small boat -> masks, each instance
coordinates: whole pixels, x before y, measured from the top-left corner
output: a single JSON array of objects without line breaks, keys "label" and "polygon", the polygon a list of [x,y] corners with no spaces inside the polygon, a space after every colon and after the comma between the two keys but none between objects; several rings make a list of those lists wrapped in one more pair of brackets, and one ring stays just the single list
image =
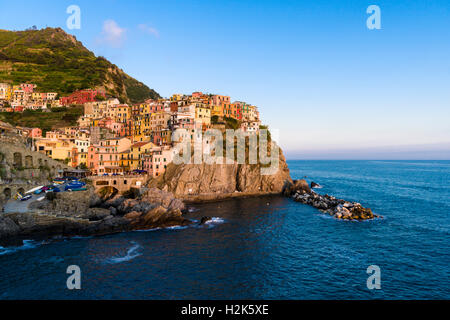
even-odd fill
[{"label": "small boat", "polygon": [[45,199],[45,196],[38,198],[37,201],[41,201]]},{"label": "small boat", "polygon": [[51,190],[56,193],[58,193],[62,191],[57,187],[56,187]]},{"label": "small boat", "polygon": [[20,193],[17,193],[14,197],[15,200],[21,200],[23,197],[24,196]]},{"label": "small boat", "polygon": [[32,195],[28,195],[23,197],[19,200],[22,201],[26,201],[32,198]]},{"label": "small boat", "polygon": [[[46,193],[51,192],[60,192],[60,191],[59,188],[56,187],[52,185],[51,186],[47,186],[46,190],[45,191]],[[55,191],[55,189],[58,189],[59,191]]]},{"label": "small boat", "polygon": [[80,187],[78,188],[71,188],[66,190],[70,192],[82,191],[86,191],[88,189],[85,187]]},{"label": "small boat", "polygon": [[44,190],[41,188],[39,189],[35,191],[34,190],[34,194],[38,195],[42,193]]},{"label": "small boat", "polygon": [[83,188],[86,184],[83,182],[72,182],[67,185],[66,185],[64,190],[66,191],[70,189],[74,189]]},{"label": "small boat", "polygon": [[32,193],[42,188],[43,188],[43,186],[39,186],[39,187],[34,188],[30,190],[25,193],[26,194]]}]

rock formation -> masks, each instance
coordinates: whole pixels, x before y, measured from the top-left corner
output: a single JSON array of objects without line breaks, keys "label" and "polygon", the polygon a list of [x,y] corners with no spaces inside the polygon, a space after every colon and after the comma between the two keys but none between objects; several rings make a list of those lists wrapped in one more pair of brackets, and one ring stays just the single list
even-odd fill
[{"label": "rock formation", "polygon": [[180,165],[170,164],[163,175],[156,179],[150,181],[149,186],[172,192],[176,197],[190,202],[216,200],[240,196],[250,196],[270,194],[281,194],[285,185],[292,182],[284,156],[280,149],[279,168],[273,175],[265,175],[261,174],[261,165],[257,164],[216,164],[212,165],[204,163],[200,164],[182,164]]},{"label": "rock formation", "polygon": [[364,220],[378,218],[379,216],[373,213],[371,209],[362,207],[361,203],[354,202],[350,202],[327,195],[321,195],[316,193],[309,188],[308,183],[304,180],[297,180],[291,185],[289,185],[285,188],[284,195],[292,197],[295,201],[312,206],[323,212],[331,215],[338,219],[351,220]]},{"label": "rock formation", "polygon": [[90,186],[89,191],[68,193],[58,193],[52,201],[33,202],[30,206],[31,213],[12,213],[0,215],[0,244],[7,244],[14,239],[45,238],[56,236],[95,235],[109,234],[117,232],[192,224],[191,220],[183,218],[184,203],[174,197],[171,193],[155,189],[150,189],[136,199],[128,199],[119,195],[103,198],[94,192]]},{"label": "rock formation", "polygon": [[321,188],[321,185],[313,181],[312,181],[310,185],[311,187],[311,189],[316,188]]}]

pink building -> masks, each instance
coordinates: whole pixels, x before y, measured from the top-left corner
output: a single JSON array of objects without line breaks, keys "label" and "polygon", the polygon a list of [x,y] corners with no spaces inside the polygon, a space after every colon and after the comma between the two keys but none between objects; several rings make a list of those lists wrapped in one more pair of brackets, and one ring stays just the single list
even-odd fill
[{"label": "pink building", "polygon": [[130,148],[131,144],[131,140],[127,138],[114,138],[110,139],[101,140],[99,144],[95,145],[89,147],[88,152],[88,157],[87,161],[89,169],[93,175],[114,174],[119,174],[123,173],[123,168],[121,165],[121,154]]},{"label": "pink building", "polygon": [[212,101],[213,105],[220,106],[222,106],[224,104],[230,104],[230,96],[215,95],[212,97]]},{"label": "pink building", "polygon": [[193,92],[192,95],[193,98],[198,98],[202,96],[204,94],[201,92]]},{"label": "pink building", "polygon": [[92,102],[96,101],[96,99],[97,95],[101,96],[106,99],[106,93],[103,91],[99,90],[85,89],[87,90],[83,90],[77,91],[68,96],[60,98],[60,103],[65,106],[65,105],[74,104],[83,104],[88,102]]},{"label": "pink building", "polygon": [[20,84],[20,86],[21,90],[22,90],[26,93],[33,93],[34,89],[37,86],[33,84],[22,83],[24,84]]},{"label": "pink building", "polygon": [[166,171],[167,165],[173,161],[173,155],[174,153],[172,148],[164,147],[166,148],[156,148],[152,150],[147,154],[142,154],[142,164],[143,170],[147,171],[149,176],[157,177],[161,175]]},{"label": "pink building", "polygon": [[42,136],[42,130],[39,128],[35,128],[31,129],[31,130],[29,134],[29,137],[34,138],[41,138]]}]

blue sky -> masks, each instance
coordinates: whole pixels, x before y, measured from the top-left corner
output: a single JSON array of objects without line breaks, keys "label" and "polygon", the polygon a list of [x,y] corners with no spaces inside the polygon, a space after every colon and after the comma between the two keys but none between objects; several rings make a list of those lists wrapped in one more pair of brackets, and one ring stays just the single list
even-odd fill
[{"label": "blue sky", "polygon": [[[385,1],[330,0],[302,1],[113,1],[27,1],[15,2],[0,0],[0,29],[21,30],[33,25],[59,27],[74,35],[96,54],[104,56],[128,73],[167,97],[174,93],[189,93],[197,91],[230,95],[234,99],[256,104],[260,109],[263,122],[279,132],[279,142],[289,158],[396,158],[450,159],[450,4],[449,0]],[[81,8],[81,30],[68,30],[66,8],[73,3]],[[366,8],[373,3],[381,8],[381,30],[368,30]]]}]

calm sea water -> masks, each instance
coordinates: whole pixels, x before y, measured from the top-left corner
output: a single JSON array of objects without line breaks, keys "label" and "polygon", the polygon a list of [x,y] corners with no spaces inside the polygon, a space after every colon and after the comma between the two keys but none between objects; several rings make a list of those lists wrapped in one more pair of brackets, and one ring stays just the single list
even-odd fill
[{"label": "calm sea water", "polygon": [[[99,237],[52,241],[45,243],[28,242],[21,248],[0,248],[0,299],[243,299],[450,299],[450,215],[450,161],[288,161],[292,176],[318,182],[323,186],[318,192],[358,201],[384,216],[382,220],[359,222],[338,221],[312,208],[281,197],[268,197],[234,200],[196,206],[197,211],[189,214],[190,218],[198,220],[204,215],[216,217],[206,226],[135,232]],[[70,291],[66,289],[66,268],[73,264],[80,266],[82,273],[82,290]],[[381,290],[367,290],[367,267],[374,264],[381,268]]]}]

